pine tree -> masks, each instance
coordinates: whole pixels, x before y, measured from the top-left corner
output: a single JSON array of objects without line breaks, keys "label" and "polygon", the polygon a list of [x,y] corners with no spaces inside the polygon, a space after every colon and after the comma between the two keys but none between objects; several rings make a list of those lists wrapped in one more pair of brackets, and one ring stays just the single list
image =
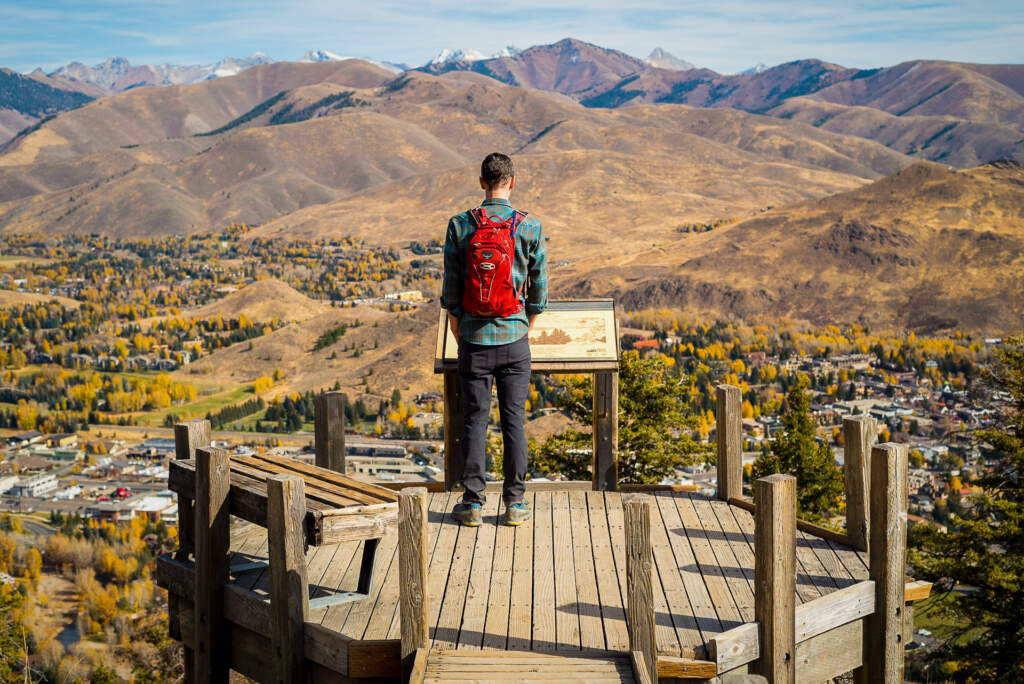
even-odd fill
[{"label": "pine tree", "polygon": [[788,390],[786,401],[786,412],[782,418],[783,430],[770,442],[769,449],[755,460],[752,470],[752,480],[776,473],[786,473],[797,477],[797,511],[802,517],[821,520],[826,518],[839,507],[843,490],[843,480],[841,471],[827,443],[817,442],[815,424],[810,412],[809,380],[806,375],[801,374]]},{"label": "pine tree", "polygon": [[[636,351],[625,351],[621,356],[619,369],[618,468],[619,481],[627,483],[656,483],[685,466],[705,460],[707,452],[690,434],[697,424],[688,404],[690,378],[675,373],[662,357],[640,357]],[[591,479],[592,434],[571,429],[546,439],[531,455],[530,465],[542,472],[562,474],[571,479]],[[589,378],[568,375],[554,403],[580,424],[591,425],[593,417],[593,385]]]},{"label": "pine tree", "polygon": [[[922,524],[911,529],[909,559],[916,577],[933,581],[945,589],[925,606],[953,619],[956,626],[935,635],[946,640],[943,646],[930,654],[929,659],[937,677],[959,681],[1021,681],[1024,677],[1024,502],[1024,337],[1007,338],[1003,349],[997,351],[996,364],[981,378],[993,391],[1006,393],[1010,402],[997,427],[979,433],[979,438],[991,445],[995,453],[992,471],[975,481],[983,493],[969,497],[972,506],[959,508],[958,515],[951,516],[947,533],[935,527]],[[952,593],[958,584],[972,589],[962,594]]]}]

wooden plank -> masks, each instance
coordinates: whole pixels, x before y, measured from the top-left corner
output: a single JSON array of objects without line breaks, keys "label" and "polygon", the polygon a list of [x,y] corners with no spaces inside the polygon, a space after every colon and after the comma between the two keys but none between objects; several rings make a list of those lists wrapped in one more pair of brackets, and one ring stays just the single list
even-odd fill
[{"label": "wooden plank", "polygon": [[[714,529],[721,535],[721,530],[717,526],[717,519],[711,509],[702,505],[708,500],[699,494],[680,494],[677,502],[683,523],[688,529],[688,536],[697,561],[723,629],[727,629],[743,623],[742,616],[723,568],[722,560],[729,551],[723,547],[721,559],[714,551],[712,540]],[[709,526],[713,529],[711,534],[705,526]]]},{"label": "wooden plank", "polygon": [[737,521],[735,508],[724,502],[714,501],[711,505],[723,534],[729,545],[735,559],[735,566],[742,576],[747,585],[747,592],[737,588],[733,592],[743,622],[750,622],[754,620],[753,596],[754,572],[754,558],[752,544],[748,543],[746,535]]},{"label": "wooden plank", "polygon": [[403,490],[399,495],[400,524],[399,529],[399,565],[401,637],[403,672],[411,673],[417,650],[428,648],[429,642],[427,615],[429,597],[426,593],[427,583],[427,546],[428,542],[427,493],[423,488]]},{"label": "wooden plank", "polygon": [[426,666],[429,649],[425,648],[418,648],[415,654],[413,666],[408,677],[408,684],[422,684],[426,676]]},{"label": "wooden plank", "polygon": [[595,565],[594,543],[591,537],[592,530],[588,512],[587,499],[592,496],[602,496],[578,491],[568,492],[568,498],[572,537],[573,558],[577,588],[577,600],[579,616],[580,646],[585,651],[604,651],[606,647],[605,636],[601,616],[601,611]]},{"label": "wooden plank", "polygon": [[273,646],[275,681],[286,684],[293,682],[305,683],[307,674],[304,647],[304,625],[309,615],[309,605],[303,524],[305,513],[304,483],[300,477],[289,475],[274,475],[267,479],[268,501],[268,528],[271,589],[271,642]]},{"label": "wooden plank", "polygon": [[605,494],[590,494],[585,496],[589,520],[598,596],[607,649],[611,651],[624,652],[628,650],[628,634],[625,621],[625,610],[615,565],[615,559],[612,548],[615,542],[610,536],[605,505]]},{"label": "wooden plank", "polygon": [[863,620],[858,620],[840,626],[806,641],[797,644],[795,657],[796,671],[796,681],[801,684],[818,684],[856,669],[863,661]]},{"label": "wooden plank", "polygon": [[534,510],[533,567],[533,598],[532,649],[555,649],[558,645],[556,638],[556,610],[555,577],[552,535],[552,492],[537,492],[536,497],[536,506]]},{"label": "wooden plank", "polygon": [[767,677],[773,682],[795,682],[795,647],[796,539],[796,479],[789,475],[776,474],[757,480],[755,487],[758,506],[755,512],[755,613],[761,654],[755,664],[757,672]]},{"label": "wooden plank", "polygon": [[322,482],[326,486],[335,487],[339,492],[349,496],[355,497],[359,494],[368,496],[366,503],[393,503],[397,501],[397,497],[394,491],[375,483],[366,482],[344,474],[320,468],[290,457],[256,452],[245,457],[258,460],[268,464],[280,466],[290,469],[303,476],[307,483],[314,481]]},{"label": "wooden plank", "polygon": [[400,641],[396,639],[389,640],[371,640],[351,641],[348,645],[349,677],[360,684],[365,684],[366,678],[375,677],[385,678],[389,682],[393,682],[401,677]]},{"label": "wooden plank", "polygon": [[795,638],[797,643],[807,640],[841,625],[863,618],[874,611],[874,597],[875,587],[873,582],[865,581],[841,589],[799,606],[795,612]]},{"label": "wooden plank", "polygon": [[320,393],[314,397],[314,426],[315,464],[319,467],[341,473],[346,473],[345,455],[345,395],[339,392]]},{"label": "wooden plank", "polygon": [[678,630],[682,649],[681,657],[703,658],[706,643],[711,636],[723,631],[721,624],[690,544],[688,526],[683,523],[680,510],[685,493],[675,493],[670,496],[655,496],[655,501],[659,504],[672,549],[676,567],[682,580],[689,606],[689,614],[693,619],[692,623],[686,623],[686,603],[682,601],[683,621]]},{"label": "wooden plank", "polygon": [[530,649],[533,631],[534,591],[534,540],[535,530],[541,523],[539,519],[541,512],[537,507],[536,494],[528,491],[524,498],[530,504],[534,519],[532,523],[515,527],[510,599],[507,630],[507,648],[511,651]]},{"label": "wooden plank", "polygon": [[513,564],[515,559],[515,545],[517,529],[532,528],[532,522],[517,527],[501,524],[497,524],[492,562],[489,594],[486,607],[486,615],[481,646],[486,649],[505,649],[508,641],[509,625],[513,579]]},{"label": "wooden plank", "polygon": [[677,655],[682,654],[684,640],[688,647],[695,647],[700,640],[699,632],[691,635],[684,633],[692,629],[692,620],[689,615],[689,605],[686,599],[686,591],[673,554],[669,537],[670,532],[662,517],[660,502],[669,496],[655,494],[650,498],[653,505],[650,537],[654,562],[655,575],[652,580],[654,593],[654,605],[656,614],[665,616],[655,621],[655,632],[657,653]]},{"label": "wooden plank", "polygon": [[598,371],[593,374],[593,385],[592,464],[593,490],[616,490],[618,482],[618,372]]},{"label": "wooden plank", "polygon": [[717,665],[712,661],[689,659],[662,655],[658,657],[657,672],[660,679],[670,678],[689,679],[705,679],[717,676]]},{"label": "wooden plank", "polygon": [[[438,537],[428,570],[428,595],[434,598],[429,602],[428,625],[432,631],[432,639],[436,639],[440,630],[439,623],[443,603],[447,600],[446,591],[446,585],[453,566],[456,544],[461,533],[465,528],[451,518],[450,511],[440,526]],[[452,493],[448,503],[452,507],[461,500],[461,495]]]},{"label": "wooden plank", "polygon": [[445,450],[444,457],[444,480],[445,488],[450,490],[461,480],[465,465],[462,450],[462,439],[464,427],[463,401],[461,395],[461,386],[458,371],[454,369],[445,371],[443,375],[444,429]]},{"label": "wooden plank", "polygon": [[655,613],[652,577],[653,557],[651,542],[651,496],[633,494],[623,501],[627,587],[627,624],[631,653],[638,652],[643,657],[639,669],[642,678],[644,669],[650,682],[657,681],[657,645],[655,631]]},{"label": "wooden plank", "polygon": [[876,587],[875,612],[865,621],[866,673],[869,681],[889,684],[903,681],[904,664],[903,623],[906,566],[907,504],[907,445],[887,443],[872,447],[871,464],[869,545],[870,563],[870,575]]},{"label": "wooden plank", "polygon": [[476,527],[460,526],[453,550],[449,572],[447,574],[447,583],[444,588],[441,609],[433,639],[433,647],[441,649],[457,648],[472,566],[473,555],[479,534],[484,525]]},{"label": "wooden plank", "polygon": [[866,551],[868,547],[869,525],[868,505],[869,497],[869,472],[870,450],[877,440],[874,419],[869,416],[847,416],[843,418],[844,458],[844,481],[846,500],[846,527],[850,545],[858,549]]},{"label": "wooden plank", "polygon": [[796,549],[797,595],[801,604],[815,599],[828,592],[837,588],[810,547],[804,540],[802,533],[798,531],[796,539]]},{"label": "wooden plank", "polygon": [[230,522],[228,499],[229,474],[227,453],[223,450],[207,447],[196,449],[197,481],[194,515],[195,563],[198,580],[195,589],[195,612],[197,620],[194,660],[194,678],[196,682],[227,682],[230,659],[225,638],[224,619],[221,607],[224,601],[224,592],[229,576]]},{"label": "wooden plank", "polygon": [[[274,474],[285,474],[301,476],[300,473],[272,464],[268,464],[250,459],[243,455],[237,455],[230,458],[232,475],[237,480],[239,474],[246,476],[256,485],[264,486],[268,477]],[[306,490],[307,506],[312,506],[322,510],[328,510],[359,505],[364,502],[343,495],[327,487],[319,486],[315,480],[307,483]]]},{"label": "wooden plank", "polygon": [[391,490],[377,487],[369,483],[361,482],[343,474],[330,471],[294,459],[283,457],[271,457],[265,454],[232,455],[232,464],[244,464],[255,470],[261,470],[267,473],[292,474],[302,477],[306,484],[307,496],[329,503],[338,508],[361,504],[382,504],[395,503],[397,499],[395,492]]},{"label": "wooden plank", "polygon": [[742,496],[742,438],[741,389],[735,385],[721,384],[716,387],[716,430],[718,497],[723,500]]},{"label": "wooden plank", "polygon": [[[385,587],[385,579],[399,563],[397,550],[399,534],[390,534],[381,538],[377,548],[375,565],[368,598],[351,604],[351,609],[345,619],[344,625],[339,631],[352,639],[367,640],[367,628],[375,610],[380,603]],[[357,585],[360,562],[355,562],[352,582]]]},{"label": "wooden plank", "polygon": [[477,539],[472,555],[462,619],[457,638],[458,648],[479,649],[483,641],[490,593],[493,578],[491,571],[495,550],[495,538],[499,527],[498,523],[500,495],[496,493],[486,494],[482,513],[484,521],[477,534]]},{"label": "wooden plank", "polygon": [[827,540],[802,532],[798,532],[799,541],[814,553],[818,561],[836,588],[843,588],[856,582],[846,570],[842,562],[832,549]]},{"label": "wooden plank", "polygon": [[932,583],[915,579],[914,581],[908,581],[905,585],[905,590],[904,601],[909,602],[923,600],[929,597],[932,587]]},{"label": "wooden plank", "polygon": [[559,649],[579,649],[581,643],[579,609],[577,595],[577,580],[575,573],[571,523],[567,492],[552,492],[552,528],[555,583],[555,596],[556,642]]}]

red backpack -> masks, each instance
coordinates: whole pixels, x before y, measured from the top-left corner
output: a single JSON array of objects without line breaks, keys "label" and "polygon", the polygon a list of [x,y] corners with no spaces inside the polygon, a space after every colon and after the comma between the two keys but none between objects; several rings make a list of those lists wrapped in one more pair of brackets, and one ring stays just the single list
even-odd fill
[{"label": "red backpack", "polygon": [[467,272],[463,290],[463,309],[471,314],[484,317],[505,317],[518,313],[522,308],[520,293],[515,290],[513,282],[513,267],[515,255],[515,233],[518,226],[526,216],[525,212],[513,211],[512,216],[503,221],[488,216],[481,206],[470,212],[476,228],[466,252]]}]

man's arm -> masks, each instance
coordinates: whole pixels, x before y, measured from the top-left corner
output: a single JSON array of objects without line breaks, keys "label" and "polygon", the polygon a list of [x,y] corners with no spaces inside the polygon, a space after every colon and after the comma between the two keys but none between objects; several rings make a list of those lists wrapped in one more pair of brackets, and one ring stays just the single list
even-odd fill
[{"label": "man's arm", "polygon": [[526,305],[526,312],[531,330],[538,315],[547,308],[547,267],[546,246],[542,227],[538,220],[537,231],[537,238],[530,246],[528,257],[528,277],[529,281]]},{"label": "man's arm", "polygon": [[459,337],[459,323],[462,313],[462,276],[458,256],[458,239],[457,225],[453,217],[448,224],[443,252],[444,270],[440,303],[442,308],[446,309],[450,328],[457,341]]}]

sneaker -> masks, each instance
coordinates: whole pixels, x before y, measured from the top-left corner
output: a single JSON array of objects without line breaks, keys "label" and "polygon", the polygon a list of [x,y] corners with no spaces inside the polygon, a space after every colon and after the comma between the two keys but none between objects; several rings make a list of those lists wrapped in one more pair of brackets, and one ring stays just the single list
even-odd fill
[{"label": "sneaker", "polygon": [[477,503],[466,503],[462,502],[455,505],[453,509],[453,517],[457,520],[464,526],[474,527],[480,525],[482,521],[481,510],[481,504]]},{"label": "sneaker", "polygon": [[519,502],[506,506],[505,519],[505,524],[511,526],[516,526],[531,519],[531,512],[529,506],[524,502]]}]

